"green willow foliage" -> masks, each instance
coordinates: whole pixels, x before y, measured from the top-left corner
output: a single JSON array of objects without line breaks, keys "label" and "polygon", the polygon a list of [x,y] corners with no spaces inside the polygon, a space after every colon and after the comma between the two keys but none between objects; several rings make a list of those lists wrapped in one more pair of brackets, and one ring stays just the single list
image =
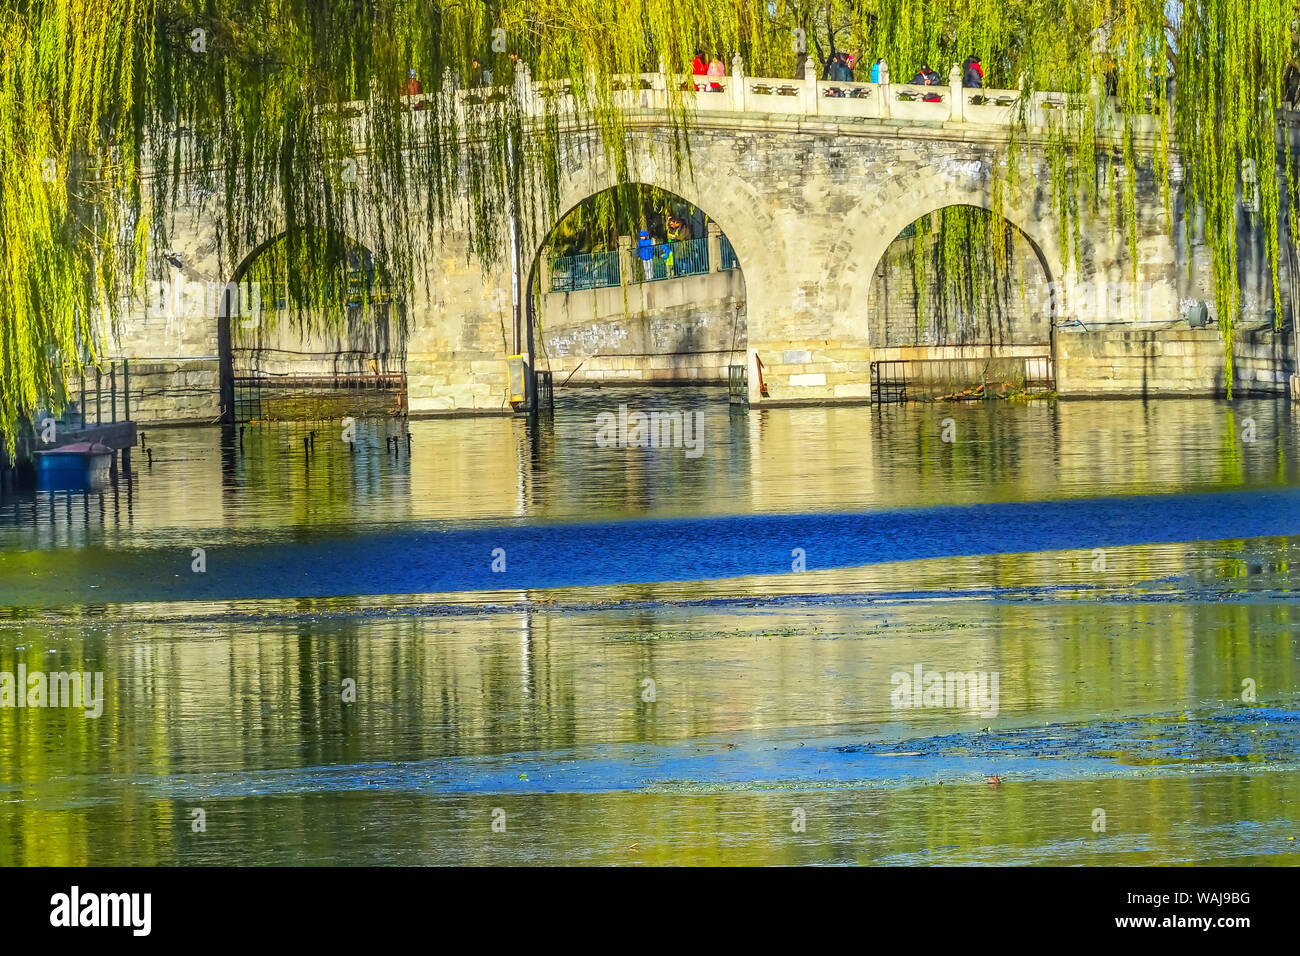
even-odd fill
[{"label": "green willow foliage", "polygon": [[565,215],[552,231],[549,241],[552,256],[561,256],[607,251],[617,248],[618,236],[636,236],[639,230],[646,228],[657,243],[667,240],[667,221],[673,216],[689,219],[700,211],[683,198],[655,186],[629,185],[603,191],[585,200]]},{"label": "green willow foliage", "polygon": [[1023,297],[1022,274],[1012,275],[1016,228],[987,209],[961,205],[943,207],[909,226],[887,254],[885,266],[896,267],[905,258],[910,265],[913,292],[916,303],[916,341],[949,344],[991,343],[1010,340],[1002,326],[1013,289]]},{"label": "green willow foliage", "polygon": [[[1203,205],[1213,250],[1218,312],[1226,333],[1237,315],[1235,195],[1242,159],[1256,160],[1264,201],[1261,215],[1277,277],[1279,188],[1274,176],[1274,111],[1281,100],[1282,72],[1293,55],[1292,0],[1196,0],[1181,7],[1158,0],[398,0],[0,0],[0,253],[6,269],[0,287],[0,431],[11,449],[19,419],[41,407],[63,407],[67,369],[104,351],[118,304],[144,280],[146,249],[166,250],[171,213],[198,169],[219,227],[219,251],[233,279],[233,254],[281,233],[292,298],[300,304],[322,287],[347,281],[348,237],[373,216],[379,238],[373,251],[400,290],[422,281],[420,247],[435,247],[445,228],[466,229],[473,254],[491,257],[515,209],[522,229],[554,221],[568,121],[550,99],[545,122],[525,123],[515,73],[571,86],[580,116],[599,131],[607,154],[627,177],[624,119],[612,105],[609,75],[667,69],[685,74],[697,45],[726,60],[739,52],[750,75],[792,76],[798,54],[792,37],[800,29],[820,64],[835,48],[887,59],[896,81],[928,62],[942,72],[971,52],[982,56],[989,86],[1065,91],[1071,104],[1047,137],[1066,248],[1078,254],[1079,218],[1113,190],[1132,244],[1135,177],[1097,179],[1094,165],[1138,164],[1132,117],[1154,109],[1162,129],[1153,172],[1168,194],[1170,157],[1176,150],[1186,171],[1186,203]],[[493,94],[458,121],[447,92],[482,81],[474,59],[493,70]],[[1111,72],[1124,117],[1119,130],[1098,130],[1096,96]],[[688,111],[675,91],[670,109],[677,162],[689,163]],[[413,114],[400,94],[410,69],[418,71],[428,108]],[[1172,112],[1147,92],[1172,68],[1179,81]],[[1014,137],[1001,178],[1013,183],[1029,137]],[[350,156],[362,167],[354,183],[341,174]],[[364,123],[343,106],[361,100]]]}]

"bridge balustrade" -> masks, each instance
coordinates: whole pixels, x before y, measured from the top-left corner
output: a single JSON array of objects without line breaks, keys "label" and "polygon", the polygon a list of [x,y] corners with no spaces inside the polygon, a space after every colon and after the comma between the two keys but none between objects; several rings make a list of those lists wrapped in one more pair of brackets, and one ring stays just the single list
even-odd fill
[{"label": "bridge balustrade", "polygon": [[[730,75],[715,77],[658,73],[622,74],[608,78],[605,91],[598,97],[623,110],[666,110],[671,102],[682,102],[692,112],[721,113],[816,115],[913,122],[925,125],[958,123],[1000,128],[1024,123],[1030,130],[1047,128],[1068,104],[1061,92],[1039,91],[1025,99],[1019,90],[962,88],[959,69],[950,74],[948,84],[924,86],[888,82],[872,83],[824,81],[813,78],[767,78],[746,76],[741,58],[735,57]],[[438,97],[455,112],[458,124],[486,111],[518,108],[526,118],[563,117],[577,113],[574,83],[568,80],[533,82],[525,63],[516,68],[514,102],[503,84],[494,87],[452,88],[401,97],[416,129],[446,113],[429,108]],[[364,141],[368,119],[365,100],[324,105],[318,109],[319,117],[358,125]],[[1100,130],[1118,129],[1124,125],[1116,98],[1093,93],[1099,107],[1095,115]],[[1129,118],[1129,125],[1137,134],[1158,132],[1158,115],[1152,112]],[[180,129],[174,135],[192,138],[194,130]],[[594,88],[596,77],[588,77],[585,87]],[[1171,104],[1162,101],[1161,108],[1168,113]],[[1148,97],[1148,110],[1158,106]]]},{"label": "bridge balustrade", "polygon": [[[821,115],[930,122],[956,122],[1003,127],[1023,122],[1031,128],[1043,128],[1068,104],[1064,93],[1037,91],[1024,102],[1020,90],[963,88],[958,70],[945,84],[926,86],[885,81],[878,83],[829,81],[806,78],[767,78],[746,76],[741,58],[735,57],[730,75],[711,77],[662,73],[621,74],[607,79],[609,102],[622,109],[662,110],[678,100],[694,111]],[[574,83],[564,80],[532,83],[526,66],[518,67],[515,90],[525,115],[570,114],[576,111]],[[443,92],[454,99],[455,110],[462,113],[494,108],[506,101],[504,85],[493,89],[475,88]],[[1098,96],[1098,121],[1102,126],[1115,125],[1120,115],[1115,97]],[[1132,124],[1138,132],[1155,132],[1158,118],[1149,114],[1135,117]],[[332,106],[333,115],[353,115],[364,103]],[[412,113],[418,113],[430,94],[408,96]],[[429,116],[412,116],[416,120],[428,121]],[[594,87],[595,77],[589,77],[587,86]]]}]

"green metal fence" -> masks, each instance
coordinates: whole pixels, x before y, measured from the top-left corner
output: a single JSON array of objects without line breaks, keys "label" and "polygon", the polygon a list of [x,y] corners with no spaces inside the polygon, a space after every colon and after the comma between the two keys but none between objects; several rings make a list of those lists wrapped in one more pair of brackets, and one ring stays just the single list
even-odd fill
[{"label": "green metal fence", "polygon": [[618,251],[603,252],[558,258],[552,262],[550,291],[555,292],[568,292],[615,286],[620,284]]},{"label": "green metal fence", "polygon": [[105,367],[85,366],[77,370],[77,380],[68,384],[69,402],[60,420],[65,426],[87,428],[92,420],[97,425],[131,420],[131,392],[129,359],[108,362]]},{"label": "green metal fence", "polygon": [[651,269],[648,276],[638,248],[634,247],[633,253],[636,258],[636,267],[633,278],[634,282],[654,281],[706,273],[709,269],[708,238],[699,238],[656,245],[652,247]]},{"label": "green metal fence", "polygon": [[[642,260],[640,249],[634,244],[632,248],[632,275],[628,277],[630,282],[637,283],[704,274],[710,272],[709,243],[707,237],[653,245],[650,260]],[[552,261],[550,292],[569,292],[616,286],[620,284],[619,254],[617,250],[558,258]],[[724,235],[721,239],[720,270],[738,269],[736,257],[729,241]]]},{"label": "green metal fence", "polygon": [[738,268],[738,261],[731,243],[727,236],[721,234],[720,239],[720,256],[719,271],[728,271]]}]

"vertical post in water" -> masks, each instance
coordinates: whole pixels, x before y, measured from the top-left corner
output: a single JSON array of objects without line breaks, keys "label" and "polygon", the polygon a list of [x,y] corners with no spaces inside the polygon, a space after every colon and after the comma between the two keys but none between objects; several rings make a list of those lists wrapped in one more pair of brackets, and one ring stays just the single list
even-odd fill
[{"label": "vertical post in water", "polygon": [[97,425],[102,424],[102,374],[100,369],[96,366],[95,375],[96,409],[96,417]]},{"label": "vertical post in water", "polygon": [[129,364],[128,359],[124,358],[122,362],[123,366],[124,388],[124,420],[131,421],[130,402],[129,375]]},{"label": "vertical post in water", "polygon": [[[220,423],[224,425],[233,425],[235,421],[235,396],[233,354],[233,346],[231,334],[231,312],[239,307],[237,301],[232,301],[236,287],[233,282],[226,285],[221,295],[218,322],[219,393]],[[240,276],[236,272],[236,280]]]},{"label": "vertical post in water", "polygon": [[116,375],[116,363],[110,363],[110,412],[111,416],[110,421],[116,423],[117,398]]}]

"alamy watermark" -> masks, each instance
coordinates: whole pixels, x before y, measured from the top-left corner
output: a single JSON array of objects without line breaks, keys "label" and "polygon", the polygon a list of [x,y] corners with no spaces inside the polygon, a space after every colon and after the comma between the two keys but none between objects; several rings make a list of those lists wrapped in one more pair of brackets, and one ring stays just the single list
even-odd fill
[{"label": "alamy watermark", "polygon": [[918,662],[910,671],[899,671],[891,674],[891,705],[896,709],[940,708],[975,711],[982,718],[996,717],[999,709],[999,672],[975,671],[965,672],[928,670]]},{"label": "alamy watermark", "polygon": [[241,327],[250,328],[259,326],[263,309],[261,284],[255,281],[233,282],[193,282],[181,278],[176,280],[159,280],[148,283],[147,316],[151,318],[193,318],[216,315],[220,312],[238,320]]},{"label": "alamy watermark", "polygon": [[79,886],[73,885],[68,893],[56,893],[51,898],[50,926],[58,928],[95,927],[104,928],[130,928],[134,936],[143,937],[151,933],[151,912],[152,894],[147,892],[115,893],[82,892]]},{"label": "alamy watermark", "polygon": [[96,719],[102,715],[104,699],[102,672],[56,672],[48,674],[41,671],[28,672],[25,664],[19,663],[16,672],[0,671],[0,708],[83,708],[87,719]]},{"label": "alamy watermark", "polygon": [[597,447],[644,448],[683,448],[687,458],[697,458],[703,453],[703,412],[698,410],[690,412],[673,411],[629,412],[627,404],[620,404],[618,413],[602,412],[596,416],[596,443]]}]

